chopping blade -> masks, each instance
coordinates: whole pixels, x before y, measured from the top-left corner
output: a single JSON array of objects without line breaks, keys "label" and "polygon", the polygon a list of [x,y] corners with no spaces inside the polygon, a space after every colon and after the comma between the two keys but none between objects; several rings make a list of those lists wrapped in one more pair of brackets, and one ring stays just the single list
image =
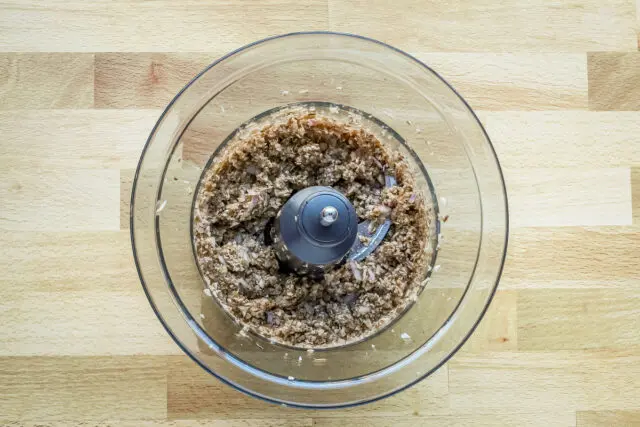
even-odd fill
[{"label": "chopping blade", "polygon": [[[391,220],[387,218],[382,224],[378,225],[375,229],[371,229],[371,221],[367,220],[359,223],[358,228],[357,237],[348,256],[348,259],[354,261],[360,261],[372,253],[379,246],[391,227]],[[389,188],[396,185],[395,177],[387,175],[385,178],[385,187]]]}]

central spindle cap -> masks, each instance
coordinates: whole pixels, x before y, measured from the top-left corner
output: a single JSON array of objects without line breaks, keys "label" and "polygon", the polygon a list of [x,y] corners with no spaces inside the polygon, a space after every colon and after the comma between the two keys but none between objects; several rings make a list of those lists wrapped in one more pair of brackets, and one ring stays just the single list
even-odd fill
[{"label": "central spindle cap", "polygon": [[276,253],[280,260],[299,273],[305,273],[320,269],[326,270],[343,259],[353,246],[358,230],[357,216],[354,207],[345,196],[331,187],[315,186],[306,188],[294,194],[285,204],[279,213],[275,222],[274,242],[276,246]]}]

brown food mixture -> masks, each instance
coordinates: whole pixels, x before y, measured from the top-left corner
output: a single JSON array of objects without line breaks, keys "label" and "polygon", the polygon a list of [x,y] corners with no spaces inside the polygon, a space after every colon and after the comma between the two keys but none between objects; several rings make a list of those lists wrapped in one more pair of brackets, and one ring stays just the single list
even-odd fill
[{"label": "brown food mixture", "polygon": [[[401,155],[389,152],[374,135],[357,125],[341,122],[306,111],[292,112],[269,124],[238,136],[204,175],[196,201],[194,236],[197,259],[205,281],[215,299],[241,325],[274,342],[310,348],[336,346],[356,341],[376,332],[400,314],[417,295],[426,271],[427,257],[425,248],[433,211],[426,209],[423,197],[416,189],[414,179]],[[265,244],[264,234],[267,224],[295,191],[314,185],[331,186],[344,194],[354,206],[360,221],[371,220],[378,223],[389,217],[393,224],[381,245],[361,262],[348,262],[318,279],[282,272],[272,247]],[[397,186],[384,188],[384,173],[396,176]]]}]

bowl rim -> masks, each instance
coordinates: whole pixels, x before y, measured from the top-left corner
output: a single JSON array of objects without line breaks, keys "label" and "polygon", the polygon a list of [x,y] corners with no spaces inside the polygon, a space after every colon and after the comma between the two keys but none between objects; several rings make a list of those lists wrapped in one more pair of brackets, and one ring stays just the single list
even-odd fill
[{"label": "bowl rim", "polygon": [[[191,79],[172,99],[166,106],[153,127],[141,152],[132,183],[129,218],[130,222],[129,229],[134,261],[141,285],[151,307],[159,321],[172,339],[185,354],[209,374],[236,390],[258,399],[283,406],[310,409],[325,409],[348,408],[374,402],[396,394],[418,383],[439,369],[455,355],[471,336],[485,315],[493,299],[503,272],[508,247],[509,233],[509,213],[508,198],[503,171],[493,144],[488,134],[475,112],[455,88],[437,72],[423,62],[412,55],[400,49],[375,39],[368,37],[350,33],[329,31],[302,31],[282,34],[260,39],[236,49],[220,57],[207,66]],[[471,114],[484,135],[492,156],[496,163],[504,200],[504,231],[503,252],[501,256],[495,279],[485,304],[473,325],[454,348],[435,366],[413,380],[397,388],[374,397],[352,402],[333,404],[314,405],[292,402],[286,402],[260,394],[239,385],[215,372],[194,356],[174,334],[158,310],[155,304],[143,277],[136,247],[134,228],[134,211],[136,191],[140,172],[143,160],[158,127],[174,104],[190,86],[211,69],[224,60],[252,47],[277,39],[308,35],[333,36],[347,37],[377,44],[396,52],[430,72],[453,92]]]}]

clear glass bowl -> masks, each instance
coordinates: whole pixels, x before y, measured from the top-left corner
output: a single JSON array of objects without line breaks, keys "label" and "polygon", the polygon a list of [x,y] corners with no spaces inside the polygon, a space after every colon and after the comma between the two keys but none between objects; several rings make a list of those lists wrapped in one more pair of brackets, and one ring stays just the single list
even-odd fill
[{"label": "clear glass bowl", "polygon": [[[286,405],[317,408],[342,407],[374,401],[411,386],[439,368],[462,346],[483,316],[496,289],[505,258],[508,232],[507,200],[501,170],[490,140],[472,110],[459,94],[434,71],[406,53],[374,40],[347,34],[318,32],[290,34],[255,42],[217,60],[185,86],[166,108],[150,135],[136,171],[131,200],[131,234],[135,261],[147,298],[165,328],[180,347],[205,370],[226,383],[253,396]],[[240,333],[240,328],[203,290],[205,286],[194,257],[191,232],[192,210],[196,185],[212,153],[242,124],[264,112],[298,103],[331,103],[368,113],[405,142],[394,149],[406,149],[416,167],[415,172],[438,216],[433,236],[437,248],[431,276],[416,302],[398,319],[377,334],[354,344],[311,352],[271,343],[260,336]]]}]

